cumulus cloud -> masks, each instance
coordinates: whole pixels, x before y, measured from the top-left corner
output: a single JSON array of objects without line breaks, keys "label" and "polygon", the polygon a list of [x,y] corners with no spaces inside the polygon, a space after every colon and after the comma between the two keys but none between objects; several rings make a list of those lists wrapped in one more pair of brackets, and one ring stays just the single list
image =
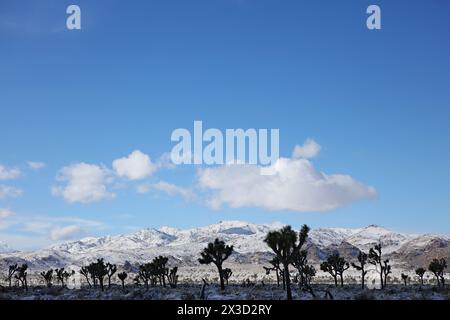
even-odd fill
[{"label": "cumulus cloud", "polygon": [[110,183],[111,179],[109,172],[106,168],[93,164],[80,163],[62,168],[56,180],[63,182],[67,182],[65,186],[57,186],[52,188],[53,195],[63,197],[67,202],[72,203],[80,202],[81,203],[89,203],[105,199],[110,199],[115,197],[115,194],[108,191],[106,186]]},{"label": "cumulus cloud", "polygon": [[303,158],[306,159],[310,159],[316,157],[319,153],[321,149],[321,146],[315,141],[311,139],[307,139],[302,146],[298,145],[296,145],[293,151],[292,157],[295,159],[299,159]]},{"label": "cumulus cloud", "polygon": [[259,166],[245,165],[230,165],[200,170],[198,172],[199,185],[212,193],[208,201],[210,207],[217,209],[225,204],[233,208],[250,207],[256,207],[271,210],[287,210],[299,212],[328,211],[351,203],[359,200],[376,198],[376,190],[372,187],[364,185],[348,175],[336,174],[330,175],[317,171],[309,160],[303,159],[295,159],[281,158],[270,169],[274,175],[261,175]]},{"label": "cumulus cloud", "polygon": [[19,169],[15,168],[9,168],[2,165],[0,165],[0,180],[9,180],[14,179],[20,176],[21,175],[21,171]]},{"label": "cumulus cloud", "polygon": [[143,179],[151,175],[156,171],[158,166],[152,162],[149,156],[145,154],[138,150],[134,150],[129,156],[114,160],[112,166],[118,176],[127,178],[130,180],[138,180]]},{"label": "cumulus cloud", "polygon": [[71,225],[67,226],[54,228],[50,231],[50,236],[52,240],[56,241],[73,239],[81,236],[84,232],[80,226],[76,225]]},{"label": "cumulus cloud", "polygon": [[11,210],[4,208],[0,208],[0,219],[4,219],[14,215],[14,214]]},{"label": "cumulus cloud", "polygon": [[43,162],[38,162],[32,161],[28,161],[27,163],[30,169],[35,170],[39,170],[45,167],[47,165]]},{"label": "cumulus cloud", "polygon": [[164,192],[171,196],[175,196],[178,195],[186,199],[190,199],[194,198],[194,194],[192,190],[190,188],[186,188],[182,187],[169,183],[165,181],[161,181],[155,184],[147,184],[141,185],[137,187],[137,191],[140,193],[146,193],[153,189],[156,190]]},{"label": "cumulus cloud", "polygon": [[9,197],[13,198],[21,196],[23,192],[22,190],[15,187],[4,185],[0,185],[0,199],[4,199]]}]

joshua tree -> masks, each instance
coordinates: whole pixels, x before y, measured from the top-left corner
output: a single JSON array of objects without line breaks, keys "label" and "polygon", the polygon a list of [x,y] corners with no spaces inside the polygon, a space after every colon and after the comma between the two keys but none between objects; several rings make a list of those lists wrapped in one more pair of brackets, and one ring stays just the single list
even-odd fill
[{"label": "joshua tree", "polygon": [[430,264],[428,270],[433,273],[437,280],[438,287],[442,286],[443,287],[445,286],[444,271],[447,267],[447,263],[445,259],[441,258],[442,259],[433,259],[433,260]]},{"label": "joshua tree", "polygon": [[277,231],[272,231],[268,233],[264,241],[265,241],[275,254],[279,261],[283,266],[283,271],[287,294],[287,299],[292,301],[292,295],[290,283],[289,266],[292,263],[293,257],[297,249],[297,236],[296,231],[292,230],[291,226],[284,226],[281,230]]},{"label": "joshua tree", "polygon": [[111,288],[111,279],[113,276],[117,271],[117,266],[108,262],[106,265],[107,272],[106,276],[108,277],[108,288]]},{"label": "joshua tree", "polygon": [[365,277],[368,271],[365,267],[366,267],[368,256],[366,253],[362,252],[361,251],[358,255],[358,260],[359,264],[352,263],[352,267],[361,272],[362,286],[363,291],[365,287]]},{"label": "joshua tree", "polygon": [[228,268],[227,268],[223,270],[223,277],[226,282],[227,287],[229,283],[229,281],[230,277],[231,279],[232,274],[232,270]]},{"label": "joshua tree", "polygon": [[146,288],[147,291],[149,288],[149,283],[151,280],[155,272],[155,268],[153,263],[145,263],[147,264],[140,265],[138,275],[135,279],[136,284],[139,284],[141,279],[145,284]]},{"label": "joshua tree", "polygon": [[92,288],[91,282],[90,284],[89,278],[91,277],[89,269],[89,266],[85,266],[80,269],[80,274],[84,276],[90,288],[91,286]]},{"label": "joshua tree", "polygon": [[17,272],[15,275],[15,279],[16,279],[21,283],[23,288],[25,288],[25,290],[28,290],[27,275],[27,271],[28,267],[27,264],[22,264],[21,266],[17,268]]},{"label": "joshua tree", "polygon": [[271,264],[271,267],[263,267],[265,270],[267,275],[269,275],[271,271],[275,271],[276,275],[277,283],[277,287],[281,286],[280,285],[280,277],[282,278],[283,290],[285,290],[285,281],[284,276],[282,276],[283,273],[281,268],[279,259],[276,257],[273,258],[273,259],[268,262]]},{"label": "joshua tree", "polygon": [[167,276],[169,285],[171,288],[175,288],[177,287],[178,279],[177,270],[178,272],[178,267],[174,267],[174,268],[170,270]]},{"label": "joshua tree", "polygon": [[402,273],[401,276],[401,277],[403,281],[405,286],[407,286],[409,280],[409,276],[407,275]]},{"label": "joshua tree", "polygon": [[125,289],[125,281],[127,277],[128,276],[126,272],[123,272],[118,274],[118,278],[121,280],[122,288],[124,291]]},{"label": "joshua tree", "polygon": [[155,269],[155,273],[154,275],[159,279],[160,285],[166,287],[165,278],[167,276],[169,271],[166,267],[167,261],[168,263],[168,258],[166,257],[161,256],[154,258],[153,262]]},{"label": "joshua tree", "polygon": [[375,266],[378,273],[379,273],[380,277],[381,288],[383,289],[386,287],[387,281],[387,277],[391,272],[391,267],[389,264],[389,259],[383,260],[382,255],[382,249],[381,244],[377,244],[379,245],[375,245],[375,247],[370,249],[369,254],[369,263]]},{"label": "joshua tree", "polygon": [[61,284],[61,287],[65,287],[65,283],[68,279],[69,277],[75,273],[76,272],[72,270],[72,272],[70,273],[64,270],[66,269],[62,268],[60,269],[55,269],[55,273],[58,280]]},{"label": "joshua tree", "polygon": [[424,275],[426,272],[427,271],[423,268],[419,268],[415,270],[416,275],[419,276],[422,287],[424,283]]},{"label": "joshua tree", "polygon": [[225,245],[225,242],[217,239],[213,243],[209,243],[207,247],[201,253],[201,258],[198,260],[200,264],[211,264],[211,263],[215,264],[218,270],[220,281],[221,290],[225,289],[223,274],[223,270],[222,265],[224,261],[226,261],[233,252],[233,246]]},{"label": "joshua tree", "polygon": [[51,270],[41,272],[40,274],[43,278],[47,287],[51,287],[52,285],[53,273],[53,269],[49,269]]},{"label": "joshua tree", "polygon": [[306,248],[302,249],[306,244],[307,239],[310,229],[308,226],[304,225],[301,230],[299,234],[299,240],[297,245],[292,258],[292,265],[298,270],[299,276],[299,287],[308,289],[311,293],[310,283],[313,277],[315,276],[316,272],[315,268],[311,265],[308,265],[307,255],[308,255]]},{"label": "joshua tree", "polygon": [[14,264],[9,266],[8,275],[6,279],[8,281],[9,285],[10,289],[12,285],[12,279],[15,275],[19,268],[17,264]]},{"label": "joshua tree", "polygon": [[337,279],[338,275],[340,278],[341,286],[342,288],[344,284],[343,279],[343,274],[350,266],[348,262],[346,262],[344,258],[340,257],[339,252],[328,257],[327,261],[323,262],[320,266],[321,270],[325,272],[327,272],[333,277],[335,284],[336,288],[338,285]]}]

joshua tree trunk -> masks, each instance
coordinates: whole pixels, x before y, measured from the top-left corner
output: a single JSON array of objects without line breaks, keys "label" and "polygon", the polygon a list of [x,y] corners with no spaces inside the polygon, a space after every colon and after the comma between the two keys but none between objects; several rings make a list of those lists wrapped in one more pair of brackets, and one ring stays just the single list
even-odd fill
[{"label": "joshua tree trunk", "polygon": [[286,286],[287,296],[287,300],[292,300],[292,294],[291,290],[290,281],[289,271],[288,264],[284,265],[284,275]]},{"label": "joshua tree trunk", "polygon": [[335,287],[338,287],[337,275],[333,275],[334,280],[335,284]]},{"label": "joshua tree trunk", "polygon": [[344,287],[344,283],[343,276],[341,273],[340,278],[341,287]]},{"label": "joshua tree trunk", "polygon": [[364,272],[363,270],[362,277],[362,290],[366,289],[365,288],[365,277]]},{"label": "joshua tree trunk", "polygon": [[280,278],[278,269],[276,269],[276,273],[277,283],[277,287],[280,287]]},{"label": "joshua tree trunk", "polygon": [[225,285],[223,277],[223,273],[222,266],[218,264],[217,266],[219,274],[220,282],[221,289],[222,291],[225,290]]}]

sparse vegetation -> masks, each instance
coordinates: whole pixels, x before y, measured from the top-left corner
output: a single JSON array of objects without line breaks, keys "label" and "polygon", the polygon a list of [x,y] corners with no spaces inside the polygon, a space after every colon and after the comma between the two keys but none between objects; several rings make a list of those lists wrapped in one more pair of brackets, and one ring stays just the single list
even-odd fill
[{"label": "sparse vegetation", "polygon": [[447,263],[445,259],[441,258],[442,259],[433,259],[433,260],[430,264],[428,270],[433,273],[436,278],[438,287],[444,287],[445,285],[444,271],[447,267]]},{"label": "sparse vegetation", "polygon": [[344,286],[343,273],[347,270],[348,270],[350,266],[348,262],[346,262],[344,258],[339,256],[339,252],[328,257],[327,261],[323,262],[320,266],[321,270],[328,273],[333,277],[335,284],[336,288],[338,285],[338,275],[340,279],[341,288],[342,287]]},{"label": "sparse vegetation", "polygon": [[420,267],[415,270],[416,275],[419,277],[421,285],[423,286],[424,284],[424,276],[426,272],[426,270],[425,269]]},{"label": "sparse vegetation", "polygon": [[376,271],[378,272],[380,276],[380,280],[381,288],[383,289],[386,287],[387,283],[388,275],[392,273],[390,264],[389,263],[389,259],[383,259],[382,254],[382,247],[380,243],[373,248],[370,249],[369,254],[369,263],[375,266],[376,267]]},{"label": "sparse vegetation", "polygon": [[368,257],[368,255],[367,254],[363,252],[359,252],[358,257],[358,265],[354,263],[352,263],[352,267],[361,272],[361,284],[363,291],[365,288],[365,277],[368,271],[366,268]]}]

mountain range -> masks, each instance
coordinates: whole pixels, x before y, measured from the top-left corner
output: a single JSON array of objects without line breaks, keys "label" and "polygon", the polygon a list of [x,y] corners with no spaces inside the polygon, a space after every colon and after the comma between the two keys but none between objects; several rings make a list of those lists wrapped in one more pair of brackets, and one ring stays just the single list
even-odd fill
[{"label": "mountain range", "polygon": [[[198,265],[199,254],[206,244],[218,238],[234,246],[235,252],[230,258],[230,262],[246,265],[263,265],[272,257],[272,253],[263,240],[268,232],[283,227],[282,223],[264,224],[256,224],[239,221],[223,221],[218,223],[204,227],[184,230],[168,227],[157,229],[145,229],[131,234],[101,237],[91,237],[56,245],[32,252],[11,251],[5,244],[0,244],[0,267],[3,271],[10,263],[27,263],[31,269],[38,271],[50,268],[84,265],[101,257],[110,262],[123,266],[149,261],[159,255],[169,256],[173,264],[192,267]],[[450,237],[445,235],[424,235],[399,233],[376,225],[370,225],[363,228],[352,229],[346,228],[323,228],[311,230],[308,241],[309,259],[316,264],[325,259],[328,255],[337,251],[348,260],[355,260],[360,250],[367,252],[377,243],[381,243],[386,257],[391,259],[392,263],[406,270],[427,265],[431,259],[444,257],[450,262]]]}]

